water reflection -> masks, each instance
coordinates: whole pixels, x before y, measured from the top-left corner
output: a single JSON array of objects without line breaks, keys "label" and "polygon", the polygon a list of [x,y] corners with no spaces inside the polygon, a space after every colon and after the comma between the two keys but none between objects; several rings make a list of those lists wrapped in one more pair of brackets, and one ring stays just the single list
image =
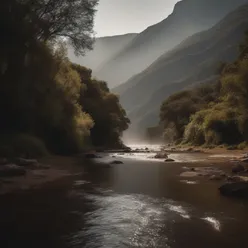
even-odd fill
[{"label": "water reflection", "polygon": [[164,198],[156,198],[140,194],[117,194],[110,190],[106,191],[98,188],[94,193],[81,190],[77,192],[77,197],[91,205],[92,211],[82,214],[83,228],[79,231],[71,236],[70,247],[101,248],[99,247],[117,247],[121,248],[128,247],[132,248],[139,247],[173,247],[173,229],[175,224],[187,222],[190,226],[191,218],[193,218],[195,223],[198,222],[200,228],[203,226],[212,225],[212,231],[221,231],[221,221],[213,217],[209,216],[204,217],[205,213],[202,213],[191,206],[168,199]]}]

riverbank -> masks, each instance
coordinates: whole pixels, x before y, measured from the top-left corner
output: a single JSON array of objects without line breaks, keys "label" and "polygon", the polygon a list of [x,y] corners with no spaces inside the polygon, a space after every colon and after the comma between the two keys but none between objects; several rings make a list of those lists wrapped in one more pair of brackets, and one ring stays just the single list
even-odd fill
[{"label": "riverbank", "polygon": [[[235,161],[243,156],[248,150],[234,150],[232,151],[222,148],[194,150],[193,148],[188,150],[175,148],[164,149],[169,157],[176,161],[174,162],[165,162],[165,166],[174,167],[178,168],[177,173],[171,172],[172,176],[181,177],[181,180],[189,183],[193,180],[198,181],[210,180],[223,181],[232,175],[232,167],[236,164]],[[44,165],[48,165],[47,168],[37,169],[27,169],[26,174],[22,176],[12,177],[0,177],[0,195],[25,190],[40,188],[49,183],[57,181],[65,178],[79,175],[83,175],[85,165],[81,157],[71,157],[51,156],[41,159],[39,162]],[[117,153],[115,157],[112,153],[102,153],[96,162],[100,162],[104,161],[104,156],[108,158],[107,162],[105,160],[105,164],[115,159],[122,161],[123,157],[118,155],[123,155],[123,153]],[[137,153],[138,156],[141,151],[132,150],[125,155],[132,157]],[[152,151],[147,149],[143,151],[149,155]],[[212,168],[206,172],[205,168]],[[108,166],[101,167],[104,169],[108,168]],[[219,175],[225,175],[225,177],[219,177]],[[150,158],[150,162],[154,160]]]},{"label": "riverbank", "polygon": [[0,177],[0,195],[25,190],[29,190],[33,189],[40,188],[49,183],[57,181],[67,177],[70,177],[83,174],[83,168],[81,160],[77,157],[69,157],[52,156],[41,159],[39,162],[48,168],[27,169],[25,175],[21,176],[9,177]]}]

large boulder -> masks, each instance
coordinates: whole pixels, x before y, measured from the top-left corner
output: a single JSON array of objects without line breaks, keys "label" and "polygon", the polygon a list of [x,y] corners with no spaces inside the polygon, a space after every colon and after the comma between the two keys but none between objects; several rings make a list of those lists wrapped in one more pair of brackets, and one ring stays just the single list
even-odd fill
[{"label": "large boulder", "polygon": [[248,198],[248,182],[235,182],[231,183],[227,183],[223,185],[219,188],[220,193],[225,196],[235,197],[239,197]]},{"label": "large boulder", "polygon": [[232,172],[236,174],[239,173],[244,172],[245,171],[245,167],[243,165],[239,164],[232,167]]},{"label": "large boulder", "polygon": [[0,166],[0,177],[9,177],[22,176],[26,174],[26,172],[25,168],[14,164],[6,164],[8,165],[4,165]]}]

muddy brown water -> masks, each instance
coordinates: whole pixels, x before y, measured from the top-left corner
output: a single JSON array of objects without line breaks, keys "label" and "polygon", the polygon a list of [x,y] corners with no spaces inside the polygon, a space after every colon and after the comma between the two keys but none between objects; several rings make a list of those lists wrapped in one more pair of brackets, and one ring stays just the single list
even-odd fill
[{"label": "muddy brown water", "polygon": [[99,248],[104,247],[109,248],[140,247],[157,248],[162,247],[181,248],[185,247],[196,248],[209,248],[248,247],[248,202],[240,199],[231,199],[220,196],[218,190],[219,183],[205,180],[198,182],[194,179],[187,181],[183,180],[177,176],[182,170],[183,164],[166,164],[161,161],[154,161],[138,159],[130,157],[119,158],[125,163],[110,168],[100,165],[94,165],[86,166],[86,175],[67,178],[40,189],[25,191],[15,194],[0,196],[0,248],[28,247],[43,248]]}]

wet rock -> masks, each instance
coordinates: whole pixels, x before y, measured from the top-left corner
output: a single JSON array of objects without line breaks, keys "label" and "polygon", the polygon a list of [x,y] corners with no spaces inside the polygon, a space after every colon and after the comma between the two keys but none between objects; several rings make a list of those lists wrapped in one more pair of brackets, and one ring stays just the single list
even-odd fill
[{"label": "wet rock", "polygon": [[175,162],[175,160],[173,159],[168,158],[164,161],[167,162]]},{"label": "wet rock", "polygon": [[161,153],[157,153],[154,157],[154,158],[159,159],[168,159],[168,155],[164,152],[159,152]]},{"label": "wet rock", "polygon": [[236,174],[239,173],[244,172],[245,171],[245,167],[243,165],[239,164],[234,166],[233,165],[232,172]]},{"label": "wet rock", "polygon": [[219,188],[220,193],[225,196],[236,197],[248,198],[248,182],[234,182],[232,183],[227,183],[223,185]]},{"label": "wet rock", "polygon": [[6,164],[8,165],[4,165],[0,166],[0,177],[9,177],[22,176],[26,174],[26,172],[25,168],[14,164]]},{"label": "wet rock", "polygon": [[123,162],[121,161],[116,160],[114,161],[113,161],[109,164],[113,164],[111,165],[116,164],[116,165],[119,164],[123,164]]}]

